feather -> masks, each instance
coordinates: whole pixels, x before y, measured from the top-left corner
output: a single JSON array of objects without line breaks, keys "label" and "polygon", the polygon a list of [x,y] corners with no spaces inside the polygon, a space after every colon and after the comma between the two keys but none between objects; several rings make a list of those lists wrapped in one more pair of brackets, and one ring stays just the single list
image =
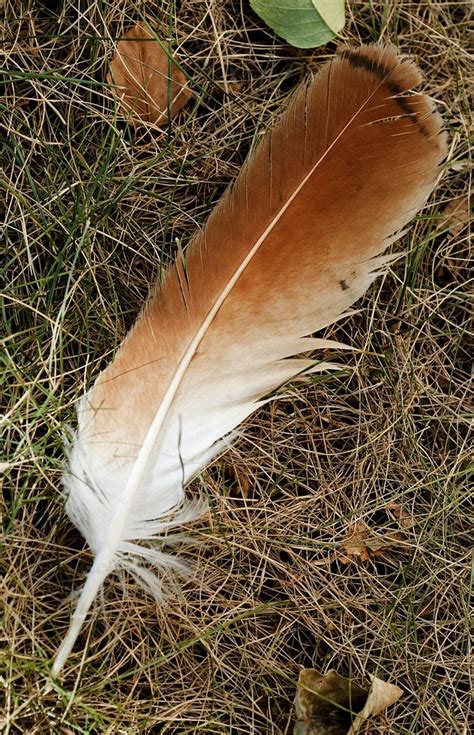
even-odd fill
[{"label": "feather", "polygon": [[162,538],[172,528],[198,516],[203,507],[185,500],[184,486],[232,440],[236,428],[278,388],[297,376],[328,367],[296,356],[327,344],[307,337],[336,321],[367,289],[388,260],[380,254],[400,235],[400,231],[421,207],[432,190],[446,150],[440,119],[427,96],[406,93],[421,81],[417,68],[388,48],[371,46],[343,50],[324,66],[312,82],[301,87],[274,128],[264,136],[201,230],[152,296],[113,360],[78,406],[78,429],[69,454],[69,468],[64,481],[68,497],[66,511],[87,541],[95,557],[52,671],[57,676],[72,648],[89,609],[106,576],[115,569],[126,569],[161,598],[160,574],[154,575],[140,562],[144,561],[164,570],[182,568],[179,560],[141,543]]}]

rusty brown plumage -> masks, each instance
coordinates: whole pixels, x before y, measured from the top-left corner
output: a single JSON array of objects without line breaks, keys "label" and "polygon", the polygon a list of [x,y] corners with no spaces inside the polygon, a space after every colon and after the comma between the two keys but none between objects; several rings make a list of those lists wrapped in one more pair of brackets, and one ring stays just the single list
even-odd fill
[{"label": "rusty brown plumage", "polygon": [[[300,322],[299,337],[331,322],[335,302],[341,302],[340,313],[363,293],[354,281],[350,263],[366,261],[382,251],[386,238],[402,227],[420,207],[431,189],[445,148],[440,119],[428,97],[405,93],[420,82],[420,73],[411,62],[401,61],[394,51],[377,47],[343,50],[337,58],[324,68],[315,81],[299,90],[284,117],[266,137],[211,216],[204,230],[196,235],[186,252],[187,291],[184,297],[176,269],[169,273],[114,361],[104,373],[95,389],[100,404],[111,391],[118,397],[129,394],[135,402],[135,383],[149,384],[153,395],[138,396],[137,431],[143,433],[171,372],[222,289],[262,233],[274,220],[274,225],[214,319],[212,328],[203,336],[196,359],[224,353],[229,365],[266,333],[286,333],[290,323]],[[279,220],[275,219],[313,166],[315,170]],[[315,294],[323,293],[329,304],[313,303]],[[154,334],[159,340],[158,352]]]}]

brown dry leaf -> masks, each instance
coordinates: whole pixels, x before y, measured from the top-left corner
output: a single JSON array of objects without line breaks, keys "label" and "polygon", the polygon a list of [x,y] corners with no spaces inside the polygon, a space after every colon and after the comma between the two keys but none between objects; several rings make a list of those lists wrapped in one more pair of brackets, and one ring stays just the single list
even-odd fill
[{"label": "brown dry leaf", "polygon": [[408,530],[414,527],[415,523],[412,517],[403,506],[397,503],[391,502],[386,505],[386,508],[392,511],[393,514],[398,521],[401,527]]},{"label": "brown dry leaf", "polygon": [[383,537],[374,535],[368,526],[363,521],[358,521],[353,525],[352,530],[344,544],[344,553],[336,556],[343,563],[349,563],[353,561],[353,557],[358,557],[360,561],[367,561],[383,554],[385,550],[404,541],[403,535],[396,531],[389,531],[385,533]]},{"label": "brown dry leaf", "polygon": [[228,469],[231,477],[236,483],[237,487],[232,489],[230,493],[231,497],[239,497],[248,498],[249,493],[251,486],[249,476],[239,467],[233,464],[231,464]]},{"label": "brown dry leaf", "polygon": [[396,702],[404,692],[398,686],[383,681],[374,676],[371,676],[371,688],[365,704],[363,708],[356,717],[347,735],[355,735],[367,719],[372,716],[377,715]]},{"label": "brown dry leaf", "polygon": [[297,719],[294,730],[294,735],[355,735],[368,717],[378,714],[396,701],[403,692],[397,686],[383,682],[375,677],[371,677],[372,684],[369,692],[351,680],[341,676],[334,670],[330,670],[324,675],[313,669],[305,669],[300,672],[295,705]]},{"label": "brown dry leaf", "polygon": [[459,234],[466,225],[471,221],[471,216],[470,197],[466,194],[454,198],[448,203],[442,212],[438,224],[438,228],[443,229],[447,229],[449,233],[455,236]]},{"label": "brown dry leaf", "polygon": [[176,115],[186,103],[192,94],[188,86],[184,75],[175,63],[171,61],[171,80],[170,78],[169,57],[160,42],[155,39],[145,23],[137,23],[117,45],[116,53],[110,64],[107,82],[116,85],[114,91],[120,98],[122,110],[130,123],[137,127],[144,122],[151,122],[158,125],[163,124]]},{"label": "brown dry leaf", "polygon": [[324,675],[313,669],[305,669],[300,672],[295,703],[295,709],[297,720],[294,730],[294,735],[345,735],[351,725],[354,714],[361,710],[367,698],[367,691],[351,681],[341,676],[334,670],[330,670]]}]

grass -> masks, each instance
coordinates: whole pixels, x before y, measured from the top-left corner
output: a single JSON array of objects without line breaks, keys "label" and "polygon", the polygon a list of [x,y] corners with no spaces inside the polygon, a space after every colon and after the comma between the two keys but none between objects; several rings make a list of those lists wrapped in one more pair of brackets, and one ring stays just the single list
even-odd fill
[{"label": "grass", "polygon": [[[341,373],[288,389],[286,396],[252,418],[242,439],[190,488],[211,497],[211,513],[192,530],[199,543],[182,551],[196,571],[166,607],[158,607],[128,578],[110,578],[60,682],[47,686],[51,660],[68,626],[72,589],[78,589],[91,562],[90,553],[64,514],[61,490],[64,433],[74,421],[74,403],[112,355],[136,315],[160,269],[173,261],[178,241],[185,244],[238,171],[256,135],[272,121],[297,83],[334,53],[335,43],[309,53],[290,48],[266,30],[245,2],[113,2],[5,1],[2,28],[3,207],[4,333],[3,512],[3,724],[5,733],[207,733],[291,733],[296,680],[301,667],[332,668],[366,683],[371,673],[403,687],[404,698],[364,728],[366,733],[468,733],[469,680],[468,658],[469,562],[469,478],[468,217],[446,214],[469,190],[467,43],[468,2],[350,2],[344,41],[393,43],[417,59],[425,75],[424,89],[437,98],[450,138],[450,154],[437,190],[398,248],[407,252],[365,297],[360,312],[327,330],[327,337],[354,344],[361,352],[341,358]],[[169,128],[130,130],[118,116],[105,77],[115,40],[145,13],[164,37],[171,36],[195,96]],[[342,561],[355,522],[364,522],[383,549],[369,561]]]}]

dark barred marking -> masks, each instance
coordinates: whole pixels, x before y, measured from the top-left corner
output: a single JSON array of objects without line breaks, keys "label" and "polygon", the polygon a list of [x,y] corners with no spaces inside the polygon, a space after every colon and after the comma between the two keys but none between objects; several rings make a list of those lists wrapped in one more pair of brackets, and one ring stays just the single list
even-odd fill
[{"label": "dark barred marking", "polygon": [[408,102],[407,98],[399,95],[403,92],[394,81],[389,78],[393,70],[384,65],[379,61],[374,62],[372,59],[368,58],[363,54],[349,49],[344,49],[341,54],[341,58],[346,60],[355,68],[362,68],[380,78],[396,100],[397,104],[403,112],[405,116],[410,118],[421,134],[426,137],[430,137],[428,132],[422,124]]},{"label": "dark barred marking", "polygon": [[349,49],[344,49],[341,54],[343,59],[347,59],[354,68],[362,68],[374,74],[384,81],[391,72],[392,71],[379,61],[375,62],[357,51],[353,51]]}]

